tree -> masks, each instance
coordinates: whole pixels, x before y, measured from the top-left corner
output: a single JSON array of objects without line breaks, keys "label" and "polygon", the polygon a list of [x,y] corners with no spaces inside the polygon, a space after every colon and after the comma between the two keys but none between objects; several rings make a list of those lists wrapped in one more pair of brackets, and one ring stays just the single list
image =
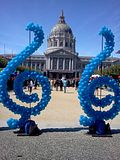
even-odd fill
[{"label": "tree", "polygon": [[2,56],[0,56],[0,68],[5,68],[8,62],[7,59]]},{"label": "tree", "polygon": [[24,72],[22,71],[27,70],[27,68],[23,66],[18,66],[17,69],[17,71]]},{"label": "tree", "polygon": [[[112,66],[103,70],[102,71],[102,75],[110,75],[108,76],[115,75],[120,75],[120,65],[116,65]],[[101,76],[101,71],[96,70],[95,72],[96,74],[100,74]]]}]

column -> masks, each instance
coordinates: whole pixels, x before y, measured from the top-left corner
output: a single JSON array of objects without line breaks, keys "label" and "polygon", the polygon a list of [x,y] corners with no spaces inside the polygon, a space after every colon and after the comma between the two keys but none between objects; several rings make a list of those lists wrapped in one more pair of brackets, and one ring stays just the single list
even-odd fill
[{"label": "column", "polygon": [[63,41],[63,47],[65,47],[65,38]]},{"label": "column", "polygon": [[57,58],[57,71],[59,68],[59,58]]},{"label": "column", "polygon": [[65,70],[65,59],[63,59],[63,70]]},{"label": "column", "polygon": [[46,68],[48,68],[48,56],[46,59]]},{"label": "column", "polygon": [[30,66],[31,64],[30,68],[32,69],[33,66],[31,62]]},{"label": "column", "polygon": [[71,69],[71,59],[69,59],[69,72]]},{"label": "column", "polygon": [[53,67],[53,58],[51,58],[51,68],[50,68],[52,71]]},{"label": "column", "polygon": [[47,68],[49,71],[50,67],[50,56],[48,59],[48,64]]},{"label": "column", "polygon": [[50,59],[50,71],[51,69],[51,57]]},{"label": "column", "polygon": [[73,58],[72,60],[72,71],[73,69]]},{"label": "column", "polygon": [[41,62],[39,65],[39,69],[41,72]]},{"label": "column", "polygon": [[45,64],[43,64],[43,71],[45,71]]},{"label": "column", "polygon": [[37,64],[35,62],[35,72],[37,68]]}]

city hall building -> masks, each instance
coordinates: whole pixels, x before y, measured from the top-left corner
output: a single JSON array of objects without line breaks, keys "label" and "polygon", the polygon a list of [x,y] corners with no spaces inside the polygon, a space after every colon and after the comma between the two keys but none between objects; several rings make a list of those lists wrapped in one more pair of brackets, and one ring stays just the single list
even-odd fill
[{"label": "city hall building", "polygon": [[[44,53],[44,55],[32,55],[31,57],[31,61],[29,58],[24,62],[20,65],[27,67],[27,68],[31,67],[34,70],[42,73],[47,76],[51,79],[56,78],[54,79],[59,78],[66,77],[67,79],[76,78],[80,78],[81,74],[84,70],[86,63],[87,65],[92,57],[80,56],[79,55],[76,51],[76,40],[73,34],[72,30],[66,22],[64,16],[63,11],[62,13],[57,24],[52,28],[51,32],[48,37],[47,42],[47,48]],[[109,67],[112,65],[116,64],[120,64],[120,62],[119,58],[108,58],[103,62],[102,63],[102,69]],[[8,59],[9,59],[13,58],[9,55],[6,55]],[[100,67],[100,65],[98,68],[99,71]]]}]

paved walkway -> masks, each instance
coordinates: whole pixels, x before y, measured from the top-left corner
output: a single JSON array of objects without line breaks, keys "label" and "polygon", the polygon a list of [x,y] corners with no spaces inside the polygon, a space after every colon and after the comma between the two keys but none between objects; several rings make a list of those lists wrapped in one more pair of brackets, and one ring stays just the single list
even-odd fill
[{"label": "paved walkway", "polygon": [[[6,122],[7,119],[11,117],[18,118],[19,116],[14,114],[0,104],[0,159],[3,160],[120,160],[119,154],[120,142],[120,114],[113,120],[109,122],[112,128],[112,137],[93,137],[90,135],[86,135],[86,128],[79,126],[79,116],[84,113],[81,109],[77,95],[77,91],[73,88],[69,88],[66,94],[60,91],[52,91],[52,98],[50,102],[44,111],[42,111],[40,115],[32,117],[38,124],[40,129],[44,132],[39,136],[25,136],[19,137],[14,134],[12,130],[8,129]],[[15,95],[11,91],[10,95],[16,102]],[[104,91],[103,94],[104,95],[109,92]],[[37,92],[41,93],[40,89],[38,89]],[[113,128],[117,128],[114,131]]]},{"label": "paved walkway", "polygon": [[[31,119],[35,120],[39,127],[40,128],[58,128],[67,127],[65,128],[74,127],[80,127],[79,120],[80,115],[84,115],[84,111],[81,109],[78,98],[78,94],[76,90],[75,89],[70,87],[71,88],[67,88],[67,93],[63,93],[63,91],[55,91],[55,89],[53,90],[51,95],[52,97],[52,98],[47,107],[42,111],[40,115],[34,117],[33,115]],[[0,105],[0,127],[5,126],[7,126],[6,122],[8,118],[19,118],[19,115],[15,115],[1,104]],[[112,128],[120,128],[120,114],[114,119],[109,121],[110,124]],[[17,101],[17,103],[27,106],[27,104],[20,102],[18,102],[20,101],[15,99],[15,96],[13,92],[10,92],[10,97],[16,101]],[[36,89],[38,90],[33,90],[33,92],[38,92],[41,98],[41,88]],[[108,94],[108,92],[102,90],[102,94],[103,96],[107,94]],[[27,92],[29,91],[25,90],[26,93],[29,93]],[[31,105],[34,106],[34,104]],[[29,105],[28,106],[29,108]]]}]

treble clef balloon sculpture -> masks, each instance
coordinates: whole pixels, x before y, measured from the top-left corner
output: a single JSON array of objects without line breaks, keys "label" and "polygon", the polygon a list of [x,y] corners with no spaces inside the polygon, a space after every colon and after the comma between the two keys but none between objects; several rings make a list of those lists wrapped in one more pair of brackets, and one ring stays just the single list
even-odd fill
[{"label": "treble clef balloon sculpture", "polygon": [[[27,30],[29,31],[33,31],[34,33],[34,39],[32,43],[28,46],[19,54],[10,61],[6,67],[0,74],[0,102],[2,102],[4,106],[8,108],[8,109],[16,114],[20,114],[21,116],[22,117],[18,120],[11,118],[7,122],[10,128],[18,128],[23,126],[24,124],[30,117],[32,115],[37,116],[35,115],[40,114],[41,110],[45,109],[46,106],[51,98],[50,93],[51,95],[50,84],[47,77],[46,77],[41,74],[34,71],[24,71],[23,73],[19,74],[17,78],[14,81],[14,88],[15,94],[17,99],[21,100],[23,102],[29,103],[33,102],[37,102],[36,106],[30,108],[19,105],[14,102],[10,97],[7,91],[7,82],[11,74],[19,65],[27,59],[25,58],[27,58],[39,48],[43,42],[44,36],[44,34],[41,27],[32,23],[31,23],[27,26]],[[39,98],[37,94],[35,93],[30,95],[26,94],[25,93],[23,90],[23,84],[25,80],[29,80],[30,79],[37,80],[40,84],[42,88],[42,97],[40,101]]]},{"label": "treble clef balloon sculpture", "polygon": [[[84,72],[82,74],[81,78],[79,82],[78,91],[78,97],[80,100],[80,101],[82,108],[87,115],[89,117],[84,116],[80,116],[80,124],[84,126],[91,126],[95,121],[96,120],[106,120],[113,119],[119,113],[120,109],[120,89],[116,81],[110,77],[106,76],[104,76],[97,78],[90,83],[89,84],[90,78],[94,72],[94,71],[99,65],[103,61],[108,57],[110,56],[113,50],[114,44],[114,36],[112,32],[108,28],[104,27],[103,27],[100,33],[105,39],[106,40],[104,50],[97,56],[91,60],[90,64],[88,64],[85,68]],[[94,95],[95,88],[102,87],[103,85],[105,85],[109,87],[113,90],[114,94],[115,95],[112,95],[110,94],[105,97],[100,99]],[[99,107],[104,108],[111,104],[112,106],[109,110],[105,111],[97,110],[93,109],[96,107]],[[93,107],[94,104],[94,108]]]}]

